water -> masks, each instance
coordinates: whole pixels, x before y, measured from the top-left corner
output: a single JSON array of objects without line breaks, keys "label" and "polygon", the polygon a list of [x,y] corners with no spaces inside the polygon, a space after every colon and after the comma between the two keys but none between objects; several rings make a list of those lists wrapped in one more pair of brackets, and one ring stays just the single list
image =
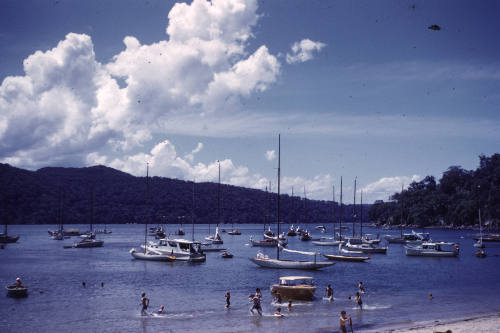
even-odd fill
[{"label": "water", "polygon": [[[375,255],[366,263],[337,263],[333,266],[319,271],[276,270],[261,268],[247,260],[260,249],[248,246],[249,235],[261,236],[263,229],[260,225],[239,225],[242,236],[222,235],[225,245],[234,255],[234,259],[222,259],[219,253],[207,253],[207,262],[200,264],[151,262],[134,260],[127,251],[143,242],[143,225],[112,225],[113,234],[97,236],[105,240],[104,247],[89,249],[63,249],[63,245],[71,245],[76,238],[59,241],[51,240],[47,233],[48,226],[9,226],[9,232],[21,235],[19,243],[7,245],[0,253],[0,281],[3,286],[10,285],[18,275],[31,290],[27,299],[0,298],[0,332],[156,332],[160,331],[205,332],[285,332],[337,332],[339,312],[344,309],[352,315],[355,331],[381,328],[388,325],[409,325],[414,322],[471,316],[500,310],[500,244],[486,244],[488,257],[481,259],[475,258],[471,231],[432,230],[432,239],[460,242],[461,252],[458,258],[422,258],[405,256],[403,245],[390,244],[387,255]],[[297,302],[289,314],[284,304],[282,311],[287,317],[282,319],[271,316],[275,311],[268,287],[284,275],[308,275],[314,277],[318,288],[314,302]],[[165,304],[166,316],[140,317],[140,293],[145,291],[150,300],[151,312]],[[257,286],[263,290],[263,317],[250,315],[248,295],[254,292]],[[291,237],[288,248],[310,250],[315,249],[325,253],[336,253],[335,247],[315,247],[309,242],[302,242],[296,237]],[[364,310],[357,309],[355,303],[347,298],[355,293],[360,279],[368,291],[363,296]],[[328,282],[333,285],[335,301],[331,303],[322,299]],[[208,226],[196,226],[197,239],[208,235]],[[224,309],[226,290],[231,292],[231,310]],[[368,232],[385,234],[398,232],[365,228]],[[264,253],[275,257],[276,249],[261,249]],[[187,239],[191,239],[190,226],[184,226]],[[434,294],[434,300],[429,300],[428,293]],[[85,231],[86,226],[75,226]],[[177,227],[169,226],[172,233]],[[281,256],[294,257],[288,253]]]}]

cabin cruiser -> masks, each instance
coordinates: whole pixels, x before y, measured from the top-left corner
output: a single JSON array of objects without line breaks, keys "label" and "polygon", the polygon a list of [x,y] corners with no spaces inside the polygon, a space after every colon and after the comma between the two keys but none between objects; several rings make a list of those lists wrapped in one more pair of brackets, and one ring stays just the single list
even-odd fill
[{"label": "cabin cruiser", "polygon": [[306,231],[302,231],[300,238],[301,241],[308,241],[312,240],[312,237],[308,230],[304,230]]},{"label": "cabin cruiser", "polygon": [[369,234],[365,234],[361,237],[363,242],[363,243],[372,244],[379,244],[381,240],[380,237],[380,235],[376,234],[378,235]]},{"label": "cabin cruiser", "polygon": [[372,244],[365,244],[361,238],[347,238],[346,248],[351,251],[358,251],[364,253],[380,253],[385,254],[387,251],[387,247],[376,247]]},{"label": "cabin cruiser", "polygon": [[293,237],[297,235],[297,234],[293,226],[294,225],[292,225],[287,233],[287,236],[291,236]]},{"label": "cabin cruiser", "polygon": [[310,301],[313,299],[316,288],[314,281],[312,277],[302,276],[287,276],[283,277],[280,277],[278,284],[271,285],[270,289],[273,296],[279,293],[282,298],[288,300],[303,300]]},{"label": "cabin cruiser", "polygon": [[[147,247],[147,250],[152,251],[158,252],[164,254],[170,254],[174,256],[177,261],[203,262],[206,260],[206,256],[200,248],[201,244],[200,242],[186,240],[184,239],[161,239],[157,242],[150,242]],[[145,247],[142,244],[141,247]]]},{"label": "cabin cruiser", "polygon": [[420,245],[412,246],[405,246],[407,256],[418,256],[441,257],[456,257],[459,253],[459,249],[458,244],[454,243],[446,242],[424,242]]},{"label": "cabin cruiser", "polygon": [[412,232],[410,233],[403,233],[402,236],[397,236],[387,235],[383,238],[389,243],[410,244],[415,243],[419,243],[430,240],[430,235],[431,234],[422,232],[420,233],[416,232],[412,230]]}]

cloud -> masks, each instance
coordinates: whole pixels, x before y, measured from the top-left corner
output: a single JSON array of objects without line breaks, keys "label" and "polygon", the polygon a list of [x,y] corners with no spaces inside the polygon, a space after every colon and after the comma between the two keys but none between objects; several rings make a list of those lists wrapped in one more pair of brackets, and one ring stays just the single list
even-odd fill
[{"label": "cloud", "polygon": [[185,155],[184,158],[187,160],[191,162],[194,160],[194,155],[201,151],[203,147],[203,143],[199,142],[196,148],[191,151],[190,153]]},{"label": "cloud", "polygon": [[294,43],[291,48],[291,53],[286,53],[286,59],[287,63],[292,64],[305,62],[309,60],[313,59],[313,54],[316,50],[318,52],[327,45],[321,42],[316,42],[309,39],[304,39],[299,42]]},{"label": "cloud", "polygon": [[376,200],[382,200],[386,201],[395,193],[401,191],[401,187],[403,184],[406,189],[410,183],[421,180],[421,176],[417,175],[413,175],[411,176],[405,176],[385,177],[378,180],[369,184],[362,188],[364,199],[366,196],[366,202],[372,202]]},{"label": "cloud", "polygon": [[[127,153],[150,142],[156,133],[166,133],[169,123],[177,118],[190,115],[201,120],[206,114],[222,115],[240,110],[241,100],[266,90],[277,81],[282,66],[265,45],[258,46],[253,54],[247,51],[248,41],[259,18],[256,0],[213,1],[195,0],[190,4],[176,3],[168,14],[167,39],[144,45],[134,36],[124,37],[124,50],[117,54],[107,63],[101,63],[96,60],[91,36],[83,34],[70,33],[56,47],[47,51],[37,51],[24,60],[24,76],[5,78],[0,87],[0,160],[23,167],[34,168],[50,164],[81,165],[88,155],[101,156],[104,149],[118,154]],[[186,160],[193,160],[189,153]]]},{"label": "cloud", "polygon": [[265,155],[267,160],[270,161],[274,160],[276,156],[276,154],[275,150],[269,150],[271,151],[266,151]]}]

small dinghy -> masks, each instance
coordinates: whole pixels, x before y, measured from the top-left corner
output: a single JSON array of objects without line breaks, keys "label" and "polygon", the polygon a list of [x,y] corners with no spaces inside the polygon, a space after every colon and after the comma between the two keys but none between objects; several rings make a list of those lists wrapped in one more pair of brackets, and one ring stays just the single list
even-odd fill
[{"label": "small dinghy", "polygon": [[225,251],[221,254],[222,259],[223,258],[233,258],[233,254],[229,253],[231,252]]},{"label": "small dinghy", "polygon": [[330,260],[341,261],[359,262],[363,262],[370,259],[370,256],[354,256],[329,254],[323,254],[324,256],[325,257]]},{"label": "small dinghy", "polygon": [[6,286],[7,292],[7,296],[15,298],[20,298],[29,296],[28,295],[28,288],[26,287]]}]

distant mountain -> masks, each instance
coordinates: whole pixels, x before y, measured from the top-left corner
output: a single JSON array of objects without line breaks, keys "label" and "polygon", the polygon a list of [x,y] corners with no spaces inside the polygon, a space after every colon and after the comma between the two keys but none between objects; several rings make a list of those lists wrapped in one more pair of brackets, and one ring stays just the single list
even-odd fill
[{"label": "distant mountain", "polygon": [[[59,215],[65,224],[75,224],[88,223],[90,219],[90,207],[91,187],[94,194],[94,224],[130,223],[144,223],[146,219],[146,177],[138,177],[104,166],[77,168],[48,167],[33,171],[16,168],[6,164],[0,164],[0,196],[1,222],[12,224],[57,224]],[[150,177],[150,198],[149,221],[154,224],[169,223],[191,223],[191,214],[193,210],[193,183],[181,180],[158,177]],[[269,194],[264,191],[222,184],[221,189],[221,223],[263,223],[267,221],[276,222],[276,193]],[[298,197],[293,198],[286,194],[281,196],[281,222],[304,225],[307,221],[314,225],[332,223],[332,201],[305,200]],[[194,218],[195,223],[217,223],[217,183],[196,183],[194,187],[195,195]],[[343,221],[352,220],[352,205],[343,205]],[[371,205],[363,205],[366,213]],[[339,208],[336,202],[335,209],[337,216]]]}]

